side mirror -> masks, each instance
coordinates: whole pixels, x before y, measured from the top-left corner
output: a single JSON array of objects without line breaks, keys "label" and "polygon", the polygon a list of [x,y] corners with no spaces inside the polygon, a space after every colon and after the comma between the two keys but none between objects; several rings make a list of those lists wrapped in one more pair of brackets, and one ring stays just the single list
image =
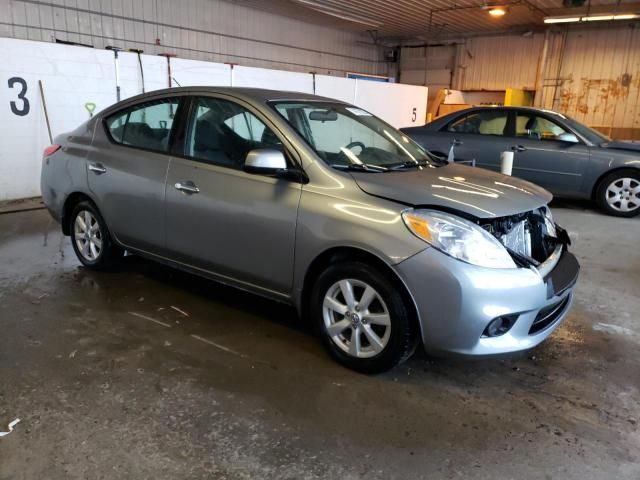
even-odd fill
[{"label": "side mirror", "polygon": [[284,155],[281,151],[273,149],[254,149],[247,154],[244,165],[244,172],[255,174],[274,174],[281,173],[287,170],[287,164]]},{"label": "side mirror", "polygon": [[556,136],[557,140],[572,143],[579,143],[579,141],[576,135],[572,133],[566,132]]}]

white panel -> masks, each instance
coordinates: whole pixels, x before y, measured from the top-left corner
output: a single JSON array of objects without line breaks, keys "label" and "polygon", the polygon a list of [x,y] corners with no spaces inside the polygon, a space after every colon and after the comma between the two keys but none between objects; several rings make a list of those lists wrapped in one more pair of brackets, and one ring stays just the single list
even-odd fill
[{"label": "white panel", "polygon": [[173,76],[178,83],[182,86],[231,86],[231,67],[225,64],[176,58],[172,60],[172,66]]},{"label": "white panel", "polygon": [[233,82],[232,86],[243,87],[249,87],[298,92],[309,93],[313,93],[313,76],[309,74],[249,67],[235,66],[233,70]]},{"label": "white panel", "polygon": [[425,125],[426,115],[428,92],[427,87],[387,83],[363,80],[356,80],[356,105],[378,116],[396,128]]},{"label": "white panel", "polygon": [[315,94],[318,95],[343,101],[352,104],[354,104],[356,100],[355,96],[356,90],[356,80],[352,79],[321,75],[316,75],[315,80]]},{"label": "white panel", "polygon": [[[108,51],[38,42],[0,38],[0,51],[4,52],[3,60],[0,64],[0,103],[3,107],[0,113],[0,131],[2,135],[2,147],[0,151],[0,200],[40,195],[40,184],[41,152],[49,143],[37,81],[42,79],[53,136],[73,129],[89,118],[85,103],[94,102],[99,111],[115,101],[113,54]],[[13,88],[8,88],[8,80],[13,77],[20,77],[28,84],[25,96],[29,103],[29,112],[25,115],[15,115],[10,108],[11,101],[18,111],[23,110],[23,102],[16,97],[22,89],[19,83],[15,83]]]}]

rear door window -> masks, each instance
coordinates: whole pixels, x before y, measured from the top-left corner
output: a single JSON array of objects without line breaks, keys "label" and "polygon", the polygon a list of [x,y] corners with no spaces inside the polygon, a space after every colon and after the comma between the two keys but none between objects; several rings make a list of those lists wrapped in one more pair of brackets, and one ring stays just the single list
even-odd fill
[{"label": "rear door window", "polygon": [[454,121],[447,126],[447,132],[486,135],[496,135],[501,136],[506,134],[508,116],[508,112],[499,110],[487,110],[485,111],[473,112]]},{"label": "rear door window", "polygon": [[113,141],[120,144],[153,151],[168,152],[171,131],[180,100],[175,98],[147,102],[133,106],[126,110],[112,115],[106,119],[106,126]]}]

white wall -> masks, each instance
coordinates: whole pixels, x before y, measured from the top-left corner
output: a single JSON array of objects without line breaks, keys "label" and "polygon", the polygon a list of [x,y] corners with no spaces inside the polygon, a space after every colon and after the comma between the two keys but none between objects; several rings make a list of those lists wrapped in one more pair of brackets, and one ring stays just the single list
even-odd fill
[{"label": "white wall", "polygon": [[0,36],[51,42],[57,39],[88,44],[101,49],[108,45],[140,49],[152,55],[165,52],[176,54],[182,58],[284,70],[330,74],[343,76],[348,70],[373,74],[386,74],[386,64],[382,62],[380,48],[374,45],[369,36],[311,23],[248,7],[236,2],[221,0],[0,0]]},{"label": "white wall", "polygon": [[[96,113],[116,102],[115,64],[114,55],[110,51],[42,42],[0,38],[0,50],[6,54],[0,63],[0,182],[0,200],[39,196],[41,153],[49,141],[37,82],[42,80],[53,136],[72,130],[90,117],[84,105],[89,102],[96,103]],[[353,103],[379,116],[396,127],[424,125],[428,90],[424,87],[375,82],[317,75],[268,69],[235,66],[187,59],[171,59],[172,75],[181,85],[246,86],[313,93]],[[141,93],[142,82],[137,55],[133,53],[119,53],[119,64],[122,99]],[[142,55],[146,92],[168,87],[167,63],[165,58],[151,55]],[[18,98],[22,90],[22,79],[27,87],[25,95],[29,105],[28,112],[24,107],[24,102]]]}]

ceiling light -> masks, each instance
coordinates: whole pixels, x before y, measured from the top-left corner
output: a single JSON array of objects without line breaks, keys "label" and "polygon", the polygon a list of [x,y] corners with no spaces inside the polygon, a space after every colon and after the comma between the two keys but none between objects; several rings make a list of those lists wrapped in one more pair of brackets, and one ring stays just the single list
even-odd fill
[{"label": "ceiling light", "polygon": [[544,19],[544,23],[548,24],[563,23],[568,23],[579,22],[581,21],[581,17],[548,17]]},{"label": "ceiling light", "polygon": [[598,21],[631,20],[640,18],[640,14],[596,14],[579,17],[568,16],[550,17],[544,18],[544,23],[548,24],[563,23],[570,23],[585,22]]},{"label": "ceiling light", "polygon": [[596,15],[592,16],[588,16],[582,17],[582,21],[609,21],[614,20],[614,16],[612,15]]},{"label": "ceiling light", "polygon": [[496,17],[500,17],[505,15],[507,10],[503,7],[492,7],[488,12],[491,16]]}]

